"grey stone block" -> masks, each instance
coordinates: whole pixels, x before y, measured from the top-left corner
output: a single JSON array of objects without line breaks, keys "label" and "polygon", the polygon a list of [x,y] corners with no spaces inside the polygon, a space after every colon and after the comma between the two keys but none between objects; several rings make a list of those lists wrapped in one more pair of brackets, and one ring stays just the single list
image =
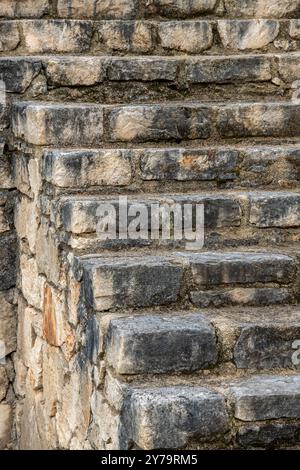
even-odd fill
[{"label": "grey stone block", "polygon": [[132,440],[142,449],[175,448],[185,447],[189,439],[195,438],[212,439],[214,435],[225,432],[228,427],[228,419],[226,411],[224,398],[216,392],[200,387],[178,387],[151,389],[137,389],[132,391],[124,406],[124,421],[127,425],[127,429]]},{"label": "grey stone block", "polygon": [[239,152],[234,150],[220,150],[207,148],[209,149],[154,149],[145,150],[141,156],[140,161],[140,165],[142,173],[142,178],[146,180],[175,180],[179,181],[200,180],[233,180],[237,178],[237,167]]},{"label": "grey stone block", "polygon": [[127,106],[113,109],[110,113],[109,119],[110,135],[110,141],[115,142],[119,141],[126,142],[137,142],[169,140],[205,139],[209,137],[211,131],[210,127],[211,113],[208,107],[203,106],[177,105],[163,105]]},{"label": "grey stone block", "polygon": [[195,314],[188,315],[183,313],[180,316],[176,314],[167,316],[153,315],[119,318],[110,321],[107,337],[106,348],[107,360],[117,373],[122,374],[155,373],[190,371],[201,369],[215,364],[217,359],[217,348],[215,331],[203,315]]},{"label": "grey stone block", "polygon": [[81,146],[85,145],[98,144],[101,142],[103,133],[103,110],[102,106],[81,104],[58,104],[23,102],[14,107],[12,119],[12,126],[15,136],[22,139],[31,144],[40,145],[58,145],[62,147],[69,145],[77,145]]},{"label": "grey stone block", "polygon": [[254,421],[285,418],[291,418],[300,419],[300,376],[256,376],[256,377],[240,381],[233,384],[229,387],[229,398],[234,408],[234,416],[241,421]]},{"label": "grey stone block", "polygon": [[209,286],[221,284],[238,284],[255,283],[259,282],[266,283],[275,282],[285,284],[291,282],[295,273],[295,265],[293,259],[286,255],[271,253],[243,252],[204,252],[200,254],[178,254],[179,259],[185,260],[190,263],[193,279],[196,284]]},{"label": "grey stone block", "polygon": [[142,257],[129,257],[96,258],[86,259],[83,261],[84,273],[84,280],[86,299],[96,310],[103,311],[113,308],[142,307],[167,304],[174,302],[178,299],[183,272],[183,268],[174,264],[164,257],[144,256]]},{"label": "grey stone block", "polygon": [[295,193],[277,192],[275,193],[269,192],[264,193],[250,194],[250,223],[262,228],[271,227],[298,227],[300,224],[300,194]]}]

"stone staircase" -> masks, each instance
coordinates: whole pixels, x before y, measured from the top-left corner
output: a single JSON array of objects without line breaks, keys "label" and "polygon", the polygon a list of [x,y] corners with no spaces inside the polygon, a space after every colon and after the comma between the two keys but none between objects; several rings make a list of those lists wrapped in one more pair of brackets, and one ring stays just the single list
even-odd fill
[{"label": "stone staircase", "polygon": [[[18,320],[18,347],[15,359],[16,377],[14,387],[17,398],[15,419],[17,447],[28,449],[135,449],[298,448],[300,439],[300,311],[298,305],[300,290],[299,252],[300,224],[300,104],[296,97],[300,70],[300,1],[290,0],[189,0],[110,0],[2,1],[0,7],[0,69],[10,95],[11,112],[3,116],[4,132],[13,154],[13,172],[19,196],[14,217],[20,248]],[[127,198],[129,210],[133,204],[204,205],[204,248],[194,251],[185,250],[187,239],[146,238],[103,240],[98,233],[98,208],[107,203],[118,209],[119,197]]]}]

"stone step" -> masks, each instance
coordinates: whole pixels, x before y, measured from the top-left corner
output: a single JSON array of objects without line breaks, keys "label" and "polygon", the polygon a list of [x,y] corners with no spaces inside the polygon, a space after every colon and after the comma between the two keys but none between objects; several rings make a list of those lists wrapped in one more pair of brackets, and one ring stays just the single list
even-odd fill
[{"label": "stone step", "polygon": [[300,104],[296,102],[248,103],[215,104],[181,103],[126,106],[105,106],[89,104],[52,103],[34,102],[20,102],[13,107],[12,128],[15,137],[22,139],[27,143],[42,146],[94,146],[102,142],[117,143],[174,141],[178,143],[184,141],[206,140],[210,138],[215,142],[217,138],[221,139],[262,137],[263,138],[288,138],[300,136]]},{"label": "stone step", "polygon": [[[264,447],[270,445],[299,445],[299,434],[298,434],[300,414],[300,375],[258,375],[240,379],[223,379],[218,383],[209,382],[191,385],[174,385],[164,386],[150,385],[122,386],[123,397],[118,403],[122,416],[123,431],[121,435],[120,445],[121,449],[136,448],[144,449],[175,448],[189,448],[196,443],[202,447],[215,446],[228,448],[228,430],[231,436],[231,444],[234,448],[246,446],[256,441],[259,446]],[[268,434],[273,431],[273,440]]]},{"label": "stone step", "polygon": [[0,52],[4,53],[11,52],[19,54],[60,53],[119,53],[172,55],[180,53],[199,54],[206,53],[221,54],[231,52],[243,53],[248,51],[267,52],[279,52],[283,49],[291,52],[299,49],[299,20],[254,19],[236,20],[176,20],[172,21],[132,20],[105,20],[101,21],[58,19],[30,19],[26,20],[0,20]]},{"label": "stone step", "polygon": [[[199,241],[204,227],[203,239],[204,247],[209,247],[213,245],[242,244],[246,238],[249,244],[264,244],[268,246],[271,236],[275,244],[277,232],[277,243],[285,241],[300,241],[299,231],[300,223],[300,193],[263,191],[250,193],[228,192],[220,193],[172,194],[157,196],[137,197],[124,195],[119,197],[83,196],[62,197],[59,201],[55,199],[52,204],[52,218],[57,228],[68,234],[66,240],[73,249],[87,249],[137,247],[149,246],[154,247],[185,247],[192,238],[192,230],[198,233]],[[108,232],[101,228],[101,222],[108,217],[108,210],[111,215],[110,226]],[[139,221],[139,230],[135,229]]]},{"label": "stone step", "polygon": [[11,18],[39,18],[47,14],[52,14],[61,18],[81,18],[104,19],[129,19],[146,17],[179,18],[207,15],[242,17],[273,18],[298,17],[300,6],[299,0],[284,0],[280,2],[273,0],[255,0],[249,5],[242,0],[225,0],[224,6],[220,6],[217,0],[113,0],[104,1],[92,0],[61,0],[57,0],[57,8],[53,8],[51,0],[2,0],[0,8],[0,17]]},{"label": "stone step", "polygon": [[219,311],[193,312],[178,312],[155,314],[148,313],[143,315],[115,317],[109,320],[105,343],[106,360],[116,374],[122,375],[190,372],[210,368],[213,374],[213,367],[226,362],[232,362],[237,369],[256,369],[297,368],[300,364],[296,356],[297,343],[300,346],[300,308],[286,306],[284,311],[279,307],[244,309],[239,308]]},{"label": "stone step", "polygon": [[[142,257],[137,255],[119,256],[84,256],[75,258],[73,270],[76,276],[82,276],[82,281],[84,288],[84,300],[88,306],[98,311],[108,311],[114,309],[150,307],[155,305],[178,304],[186,303],[191,293],[198,290],[205,292],[216,289],[234,287],[244,288],[246,293],[248,288],[255,288],[259,289],[269,287],[284,288],[292,291],[297,278],[297,267],[295,259],[291,256],[279,253],[243,251],[245,252],[203,252],[199,253],[183,252],[155,256],[144,253]],[[243,289],[235,297],[236,303],[243,303]],[[269,302],[272,303],[272,295]]]},{"label": "stone step", "polygon": [[[81,86],[90,87],[102,85],[102,87],[114,86],[120,82],[124,85],[133,82],[135,87],[140,81],[142,87],[150,86],[157,82],[168,87],[175,86],[182,91],[188,87],[191,93],[194,87],[216,84],[237,84],[270,82],[275,79],[280,80],[284,83],[292,83],[298,79],[300,68],[300,56],[299,52],[279,54],[253,54],[221,56],[137,56],[72,56],[68,55],[58,56],[26,56],[0,57],[0,63],[2,78],[6,85],[6,89],[12,93],[23,93],[29,88],[33,81],[42,70],[44,71],[49,89],[54,90],[61,87],[79,87],[78,92]],[[278,88],[278,84],[272,86]]]},{"label": "stone step", "polygon": [[165,190],[165,183],[179,184],[183,182],[187,185],[197,181],[197,189],[201,188],[200,184],[217,184],[221,182],[226,187],[258,187],[266,185],[270,188],[289,187],[297,185],[300,179],[300,145],[280,146],[232,147],[171,148],[123,149],[57,150],[45,151],[43,159],[43,176],[46,181],[57,188],[68,190],[78,189],[81,193],[93,188],[123,186],[136,187],[149,182],[157,184],[157,191],[161,191],[161,182]]}]

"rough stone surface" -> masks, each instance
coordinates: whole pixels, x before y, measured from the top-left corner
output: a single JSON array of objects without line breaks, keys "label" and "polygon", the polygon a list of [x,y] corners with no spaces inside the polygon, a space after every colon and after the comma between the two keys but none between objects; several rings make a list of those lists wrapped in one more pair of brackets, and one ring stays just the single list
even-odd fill
[{"label": "rough stone surface", "polygon": [[213,329],[203,316],[197,314],[187,315],[177,316],[142,316],[113,319],[110,323],[108,331],[106,351],[109,364],[120,374],[153,373],[161,373],[171,371],[191,371],[206,367],[215,363],[217,358],[216,337]]},{"label": "rough stone surface", "polygon": [[75,18],[97,18],[116,19],[121,18],[125,19],[134,17],[137,3],[136,0],[101,0],[101,2],[94,0],[85,0],[84,2],[81,0],[68,0],[68,3],[64,0],[58,0],[57,6],[58,12],[58,16],[64,18],[64,17]]},{"label": "rough stone surface", "polygon": [[245,16],[261,18],[278,18],[285,17],[289,15],[293,15],[299,13],[300,5],[299,0],[282,0],[279,2],[276,0],[225,0],[225,7],[229,14],[233,16]]},{"label": "rough stone surface", "polygon": [[180,181],[199,180],[231,180],[237,177],[236,172],[238,155],[238,151],[220,151],[213,149],[209,149],[205,150],[201,149],[160,149],[154,150],[146,150],[141,154],[140,165],[143,179],[148,180],[176,180]]},{"label": "rough stone surface", "polygon": [[151,8],[153,8],[154,12],[168,16],[182,17],[195,15],[212,12],[216,4],[216,0],[153,0],[149,2]]},{"label": "rough stone surface", "polygon": [[62,86],[89,86],[101,83],[103,81],[105,72],[104,67],[104,60],[100,57],[67,57],[63,58],[59,57],[52,57],[48,60],[46,60],[46,73],[50,84]]},{"label": "rough stone surface", "polygon": [[64,52],[82,52],[89,49],[92,35],[92,24],[88,22],[72,20],[27,20],[22,23],[22,28],[25,41],[25,48],[29,53]]},{"label": "rough stone surface", "polygon": [[205,138],[209,137],[210,133],[210,113],[209,109],[205,107],[179,106],[170,105],[166,106],[154,105],[146,106],[134,106],[114,109],[110,114],[110,133],[112,141],[120,141],[124,142],[133,141],[146,141],[151,140],[155,141],[166,140],[175,140]]},{"label": "rough stone surface", "polygon": [[[3,342],[5,346],[5,355],[9,354],[16,350],[16,335],[17,317],[15,309],[13,305],[8,301],[7,294],[1,292],[0,295],[0,342]],[[1,356],[0,359],[4,359]]]},{"label": "rough stone surface", "polygon": [[218,29],[223,46],[235,50],[254,50],[263,48],[276,39],[279,32],[279,22],[272,20],[218,20]]},{"label": "rough stone surface", "polygon": [[261,228],[270,227],[297,227],[300,223],[300,194],[278,193],[271,194],[269,191],[266,195],[258,195],[254,194],[250,196],[251,205],[250,206],[250,223],[254,224]]},{"label": "rough stone surface", "polygon": [[160,42],[163,48],[192,53],[199,53],[211,47],[213,40],[212,26],[208,22],[202,21],[194,22],[196,21],[187,21],[185,22],[166,22],[160,24],[158,33]]},{"label": "rough stone surface", "polygon": [[23,58],[0,58],[1,74],[1,79],[5,82],[6,86],[6,90],[11,93],[24,93],[29,86],[40,71],[42,66],[39,60]]},{"label": "rough stone surface", "polygon": [[101,107],[96,105],[86,105],[74,104],[62,105],[64,104],[32,103],[28,102],[16,106],[14,110],[13,121],[13,130],[16,137],[23,138],[26,142],[38,145],[73,145],[96,144],[101,142],[103,131],[103,112]]},{"label": "rough stone surface", "polygon": [[17,254],[16,249],[16,238],[14,233],[9,233],[1,236],[0,239],[0,251],[1,255],[0,260],[0,280],[1,290],[7,290],[15,285],[16,277],[16,258]]},{"label": "rough stone surface", "polygon": [[293,259],[288,256],[279,254],[236,252],[228,253],[212,252],[192,255],[188,254],[182,254],[178,257],[188,261],[191,267],[193,279],[196,284],[209,286],[223,284],[232,284],[236,283],[240,284],[260,282],[266,283],[275,282],[285,284],[291,282],[295,273],[295,267],[293,263]]},{"label": "rough stone surface", "polygon": [[8,404],[2,404],[1,402],[0,407],[0,417],[1,415],[0,424],[0,449],[4,450],[9,443],[10,443],[11,439],[12,414],[12,406]]},{"label": "rough stone surface", "polygon": [[262,136],[269,137],[296,137],[300,134],[299,121],[300,108],[298,103],[289,104],[271,103],[269,104],[238,104],[233,106],[229,105],[220,110],[218,128],[222,137],[258,137]]},{"label": "rough stone surface", "polygon": [[99,22],[97,26],[98,36],[97,44],[99,48],[106,48],[111,51],[148,53],[153,49],[153,37],[151,24],[143,21],[115,21],[112,23],[103,21],[105,22]]},{"label": "rough stone surface", "polygon": [[77,187],[81,188],[91,186],[122,186],[130,183],[132,176],[131,151],[126,151],[110,149],[106,150],[90,151],[92,150],[68,152],[61,152],[57,151],[51,152],[46,152],[44,158],[44,172],[47,180],[56,186],[69,188],[73,187]]},{"label": "rough stone surface", "polygon": [[257,425],[242,427],[238,434],[238,441],[241,446],[245,448],[253,447],[252,448],[272,449],[280,447],[283,448],[291,447],[295,445],[299,445],[300,437],[300,428],[299,424],[285,424],[275,423],[277,424]]},{"label": "rough stone surface", "polygon": [[198,387],[175,387],[171,388],[133,390],[125,404],[124,419],[128,424],[129,437],[142,449],[170,448],[184,447],[190,437],[196,437],[210,438],[214,435],[225,431],[228,425],[224,399],[218,394],[207,389]]},{"label": "rough stone surface", "polygon": [[242,421],[249,421],[264,420],[284,418],[300,418],[300,403],[299,384],[300,380],[299,376],[257,376],[232,385],[229,389],[229,397],[233,404],[234,408],[234,414],[236,418]]},{"label": "rough stone surface", "polygon": [[[171,263],[166,259],[162,257],[156,257],[146,256],[142,258],[113,258],[109,259],[97,258],[87,260],[83,262],[85,277],[85,283],[87,300],[93,305],[95,309],[101,311],[113,308],[132,307],[143,307],[162,304],[171,303],[178,300],[180,284],[182,276],[182,268]],[[146,284],[148,287],[146,291],[144,287]]]},{"label": "rough stone surface", "polygon": [[271,66],[269,57],[259,56],[251,56],[241,57],[237,56],[225,57],[219,56],[217,57],[211,57],[207,58],[203,57],[198,57],[188,61],[187,68],[187,80],[191,83],[224,83],[240,81],[246,82],[249,81],[266,81],[271,79]]},{"label": "rough stone surface", "polygon": [[49,11],[49,0],[2,0],[0,7],[0,17],[11,18],[35,17],[37,18],[41,17]]},{"label": "rough stone surface", "polygon": [[190,295],[191,301],[195,306],[200,308],[215,307],[216,308],[233,305],[243,305],[256,306],[288,303],[293,297],[287,288],[270,288],[238,288],[227,290],[197,291],[192,291]]},{"label": "rough stone surface", "polygon": [[20,41],[20,35],[18,26],[16,23],[7,21],[2,21],[0,24],[0,52],[12,51],[17,48],[18,45]]}]

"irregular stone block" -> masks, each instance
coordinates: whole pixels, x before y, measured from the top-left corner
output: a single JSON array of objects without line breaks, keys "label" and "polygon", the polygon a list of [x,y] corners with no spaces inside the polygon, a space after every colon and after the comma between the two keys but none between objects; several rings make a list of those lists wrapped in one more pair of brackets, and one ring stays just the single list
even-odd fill
[{"label": "irregular stone block", "polygon": [[178,69],[181,62],[179,59],[170,57],[161,58],[153,57],[126,57],[118,58],[111,58],[107,73],[109,80],[118,81],[127,81],[131,80],[142,81],[154,81],[158,80],[175,81],[177,77]]},{"label": "irregular stone block", "polygon": [[11,436],[13,420],[13,414],[12,405],[8,404],[5,404],[1,403],[0,406],[0,449],[2,450],[6,448],[7,446],[11,441]]},{"label": "irregular stone block", "polygon": [[90,46],[92,35],[92,26],[91,22],[75,20],[27,20],[22,22],[22,27],[25,45],[26,50],[30,53],[63,52],[83,52],[88,50]]},{"label": "irregular stone block", "polygon": [[147,141],[195,139],[208,138],[210,134],[211,117],[209,108],[203,106],[161,105],[147,105],[143,106],[129,106],[120,108],[116,108],[112,110],[109,117],[110,123],[110,140],[114,142],[119,141],[127,142],[128,141]]},{"label": "irregular stone block", "polygon": [[209,149],[150,149],[143,152],[140,159],[140,166],[142,174],[142,178],[146,180],[176,180],[180,181],[199,180],[229,180],[236,179],[236,175],[239,152],[234,150],[220,150],[207,148]]},{"label": "irregular stone block", "polygon": [[238,435],[238,441],[241,446],[248,449],[249,447],[269,449],[276,448],[283,446],[285,449],[295,445],[299,445],[300,437],[300,424],[278,423],[274,423],[270,424],[263,424],[248,426],[240,428]]},{"label": "irregular stone block", "polygon": [[86,259],[83,261],[84,273],[84,280],[86,299],[95,309],[101,311],[108,310],[112,308],[141,307],[172,303],[178,299],[183,270],[180,266],[176,266],[163,257],[157,257],[145,256],[142,258],[131,257],[125,258],[96,258]]},{"label": "irregular stone block", "polygon": [[245,104],[229,105],[220,109],[218,127],[220,133],[222,137],[296,137],[300,134],[300,105],[296,103],[279,103],[255,104]]},{"label": "irregular stone block", "polygon": [[205,21],[190,21],[178,22],[163,22],[158,25],[158,34],[161,46],[165,49],[194,53],[199,53],[210,48],[213,42],[213,38],[212,27],[210,23]]},{"label": "irregular stone block", "polygon": [[[4,343],[5,349],[5,355],[11,354],[12,352],[16,350],[16,341],[17,321],[17,317],[15,307],[8,301],[7,294],[1,292],[0,295],[0,341]],[[4,359],[1,356],[0,359]]]},{"label": "irregular stone block", "polygon": [[102,106],[82,104],[57,104],[25,102],[16,105],[13,114],[13,121],[12,125],[15,136],[35,145],[57,145],[61,146],[74,145],[89,145],[101,142],[103,133],[103,111]]},{"label": "irregular stone block", "polygon": [[299,13],[300,5],[300,0],[279,0],[281,1],[273,0],[225,0],[225,6],[226,10],[230,16],[235,17],[243,16],[244,17],[269,18],[280,18],[291,15]]},{"label": "irregular stone block", "polygon": [[39,218],[38,209],[37,211],[36,203],[25,196],[21,197],[16,206],[15,213],[15,225],[18,236],[20,240],[25,239],[28,241],[29,247],[32,253],[35,253],[36,236],[38,228]]},{"label": "irregular stone block", "polygon": [[300,376],[273,376],[258,376],[238,382],[232,383],[228,389],[229,398],[234,408],[234,416],[241,421],[250,421],[289,418],[300,419]]},{"label": "irregular stone block", "polygon": [[[285,81],[289,83],[299,80],[300,74],[300,55],[297,53],[290,55],[286,54],[278,56],[278,64],[280,77]],[[299,33],[300,38],[300,32]]]},{"label": "irregular stone block", "polygon": [[289,35],[294,39],[299,39],[300,37],[300,21],[299,19],[295,19],[290,21]]},{"label": "irregular stone block", "polygon": [[108,329],[106,345],[106,353],[108,362],[115,370],[119,374],[158,373],[188,371],[192,371],[207,367],[216,363],[217,359],[217,349],[215,332],[210,323],[201,315],[196,314],[188,315],[181,315],[163,316],[159,315],[155,316],[148,315],[146,316],[128,317],[111,320]]},{"label": "irregular stone block", "polygon": [[17,57],[13,57],[9,58],[0,58],[1,78],[5,83],[7,91],[13,93],[24,93],[41,70],[42,66],[41,61],[37,60]]},{"label": "irregular stone block", "polygon": [[59,187],[79,187],[81,188],[93,186],[121,186],[130,184],[132,176],[131,152],[126,150],[109,149],[96,151],[91,150],[67,152],[56,151],[50,152],[46,152],[44,156],[44,174],[47,181]]},{"label": "irregular stone block", "polygon": [[0,240],[0,280],[1,290],[6,290],[14,286],[16,282],[16,268],[17,246],[15,234],[11,233],[1,235]]},{"label": "irregular stone block", "polygon": [[98,46],[107,48],[112,51],[137,52],[141,53],[152,51],[153,47],[152,28],[151,24],[143,21],[115,21],[113,22],[107,21],[96,23],[95,27],[98,33]]},{"label": "irregular stone block", "polygon": [[218,29],[223,46],[235,50],[250,50],[261,49],[263,48],[275,40],[279,33],[279,23],[275,20],[218,20]]},{"label": "irregular stone block", "polygon": [[187,63],[187,80],[191,83],[226,83],[239,81],[246,82],[259,81],[257,82],[271,80],[272,76],[271,71],[271,62],[269,57],[261,56],[232,56],[230,57],[201,57],[189,60]]},{"label": "irregular stone block", "polygon": [[217,308],[229,305],[249,305],[254,306],[269,305],[289,303],[293,298],[289,290],[282,288],[236,288],[231,290],[203,291],[192,291],[190,295],[191,301],[196,307],[202,308],[213,307]]},{"label": "irregular stone block", "polygon": [[[8,387],[9,385],[9,381],[5,367],[2,365],[0,365],[0,401],[4,400],[6,396]],[[3,359],[2,356],[1,359]]]},{"label": "irregular stone block", "polygon": [[242,328],[234,349],[234,361],[237,368],[248,369],[248,368],[257,369],[288,368],[293,366],[292,356],[295,351],[292,347],[293,343],[300,338],[300,320],[298,315],[298,319],[292,317],[288,319],[285,326],[282,322],[277,325],[276,322],[269,321],[269,324],[263,325],[246,325]]},{"label": "irregular stone block", "polygon": [[1,21],[0,26],[0,52],[11,51],[15,50],[19,44],[20,40],[19,28],[17,22],[9,21]]},{"label": "irregular stone block", "polygon": [[9,156],[5,154],[5,141],[0,139],[0,187],[4,189],[10,189],[15,187],[15,184],[12,178],[11,169],[11,161]]},{"label": "irregular stone block", "polygon": [[287,284],[292,281],[295,274],[295,265],[292,258],[285,255],[269,253],[233,252],[222,253],[218,252],[208,252],[197,254],[178,254],[178,258],[189,263],[191,268],[193,279],[196,284],[209,286],[223,284],[232,284],[236,283],[240,284],[261,282],[264,283],[274,282]]},{"label": "irregular stone block", "polygon": [[64,0],[58,0],[57,7],[59,17],[78,18],[91,18],[122,19],[133,18],[136,12],[137,0],[101,0],[100,2],[97,0],[68,0],[68,3]]},{"label": "irregular stone block", "polygon": [[101,57],[83,57],[77,56],[75,57],[52,57],[49,59],[45,60],[46,64],[46,73],[48,81],[51,85],[64,86],[91,86],[103,82],[105,75],[105,60]]},{"label": "irregular stone block", "polygon": [[20,260],[20,268],[21,282],[22,292],[25,298],[30,305],[42,311],[43,288],[44,284],[44,278],[39,275],[37,266],[36,262],[34,258],[30,258],[25,255],[21,255]]},{"label": "irregular stone block", "polygon": [[250,222],[261,228],[272,227],[298,227],[300,224],[300,194],[286,193],[271,193],[269,192],[264,194],[259,193],[250,195]]},{"label": "irregular stone block", "polygon": [[225,432],[228,427],[228,419],[226,411],[224,398],[217,393],[205,388],[197,387],[179,386],[170,388],[163,387],[159,389],[136,389],[131,392],[124,406],[124,420],[131,438],[141,449],[151,449],[180,448],[185,446],[192,437],[211,439],[218,434]]},{"label": "irregular stone block", "polygon": [[1,0],[0,9],[0,17],[13,18],[23,18],[30,17],[39,18],[49,12],[49,0]]},{"label": "irregular stone block", "polygon": [[176,17],[192,16],[195,15],[208,13],[212,12],[216,4],[216,0],[152,0],[148,3],[150,8],[154,13],[167,16]]}]

